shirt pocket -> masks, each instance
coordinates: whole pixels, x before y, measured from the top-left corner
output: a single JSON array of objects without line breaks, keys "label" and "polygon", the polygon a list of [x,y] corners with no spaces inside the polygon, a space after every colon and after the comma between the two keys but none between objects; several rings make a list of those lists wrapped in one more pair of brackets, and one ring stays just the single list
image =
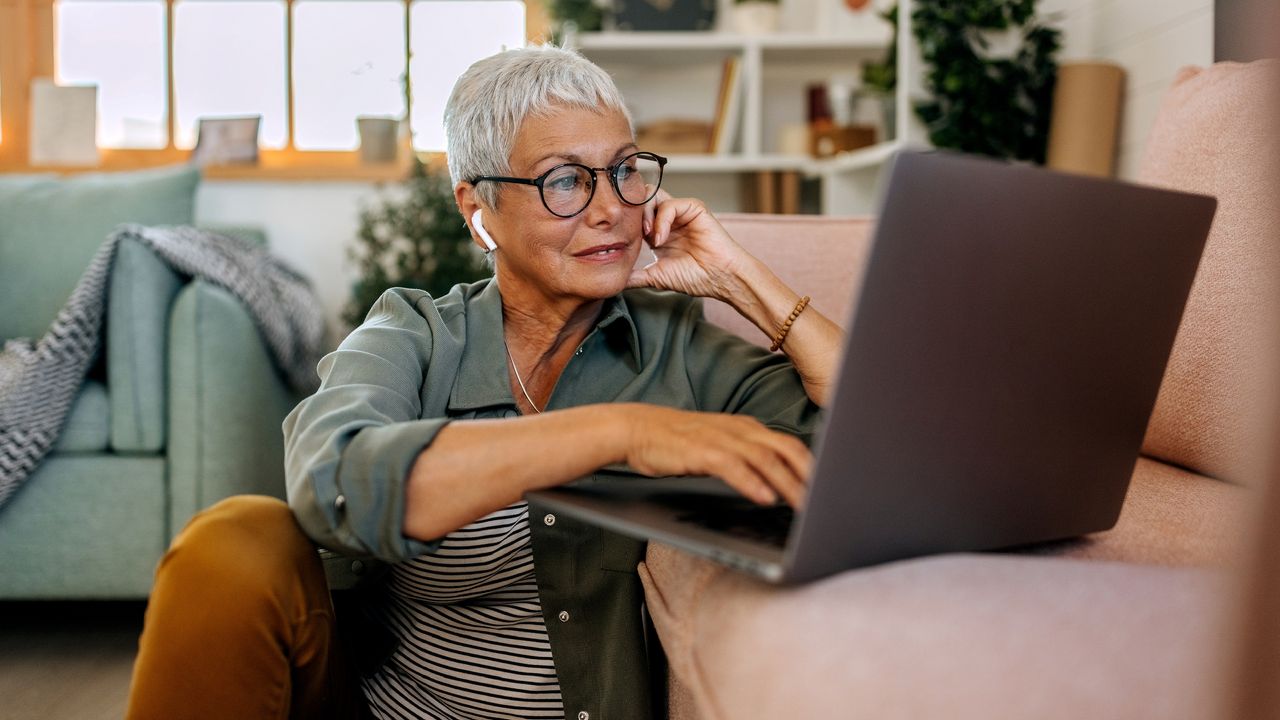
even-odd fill
[{"label": "shirt pocket", "polygon": [[600,557],[599,567],[604,570],[629,573],[636,573],[638,565],[644,558],[647,547],[647,542],[606,530],[600,529],[600,537],[597,545]]}]

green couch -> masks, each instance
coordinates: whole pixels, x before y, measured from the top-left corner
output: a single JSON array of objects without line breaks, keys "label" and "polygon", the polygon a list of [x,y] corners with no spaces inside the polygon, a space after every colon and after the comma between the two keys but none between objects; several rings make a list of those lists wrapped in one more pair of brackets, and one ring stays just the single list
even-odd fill
[{"label": "green couch", "polygon": [[[120,245],[110,284],[104,348],[77,397],[56,447],[0,513],[0,599],[142,598],[148,596],[156,565],[171,539],[195,511],[235,493],[284,494],[281,421],[298,400],[275,367],[250,316],[238,300],[220,287],[178,275],[143,245],[129,239]],[[192,224],[199,173],[192,167],[84,176],[62,180],[46,176],[0,176],[0,340],[16,337],[38,338],[47,329],[103,239],[120,223]],[[261,231],[223,227],[213,229],[266,243]]]}]

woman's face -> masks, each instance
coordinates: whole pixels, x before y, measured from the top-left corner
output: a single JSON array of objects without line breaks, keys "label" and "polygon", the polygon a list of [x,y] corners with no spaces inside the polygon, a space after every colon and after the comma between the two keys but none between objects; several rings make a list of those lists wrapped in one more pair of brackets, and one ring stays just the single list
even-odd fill
[{"label": "woman's face", "polygon": [[[603,299],[623,291],[642,246],[643,207],[627,205],[616,195],[606,172],[597,172],[595,193],[585,210],[570,218],[557,217],[546,209],[535,186],[501,183],[498,212],[485,211],[483,223],[499,247],[498,269],[501,283],[521,282],[551,298]],[[637,149],[626,118],[618,111],[597,112],[573,108],[561,108],[546,117],[527,117],[517,135],[511,156],[511,177],[535,178],[561,163],[573,162],[596,168],[606,168]]]}]

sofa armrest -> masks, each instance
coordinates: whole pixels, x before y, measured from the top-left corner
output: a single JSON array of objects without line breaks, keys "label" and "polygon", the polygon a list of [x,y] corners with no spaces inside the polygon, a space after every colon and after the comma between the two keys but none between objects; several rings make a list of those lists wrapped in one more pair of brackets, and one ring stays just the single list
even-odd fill
[{"label": "sofa armrest", "polygon": [[165,372],[170,307],[185,281],[146,246],[133,238],[124,238],[118,247],[109,286],[106,332],[107,377],[109,390],[111,447],[117,451],[155,453],[164,448],[166,439],[165,412],[166,401]]},{"label": "sofa armrest", "polygon": [[[110,281],[106,333],[107,376],[110,406],[110,443],[114,451],[156,453],[165,448],[166,436],[165,409],[167,402],[165,382],[165,364],[168,352],[168,328],[170,311],[175,298],[188,279],[176,272],[145,245],[132,238],[125,238],[118,247]],[[245,226],[201,225],[203,229],[243,239],[261,247],[267,244],[265,232],[260,228]]]},{"label": "sofa armrest", "polygon": [[170,536],[177,532],[196,511],[230,495],[247,493],[285,497],[282,421],[298,400],[274,364],[256,326],[246,308],[229,291],[197,279],[183,288],[174,304],[169,323],[169,434]]}]

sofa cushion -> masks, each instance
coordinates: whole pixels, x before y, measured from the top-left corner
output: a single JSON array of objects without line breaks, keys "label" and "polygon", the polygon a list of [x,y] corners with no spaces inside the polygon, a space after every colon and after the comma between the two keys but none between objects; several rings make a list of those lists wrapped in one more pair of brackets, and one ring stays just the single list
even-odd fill
[{"label": "sofa cushion", "polygon": [[1176,566],[1197,565],[1226,566],[1238,562],[1248,536],[1240,529],[1250,521],[1250,508],[1256,505],[1258,489],[1228,484],[1148,458],[1138,458],[1121,514],[1114,528],[1073,540],[1045,544],[1029,549],[1029,553],[1087,559],[1108,560]]},{"label": "sofa cushion", "polygon": [[166,510],[168,503],[166,462],[164,457],[74,453],[49,455],[3,509],[0,522],[0,599],[138,599],[147,597],[159,561],[168,544]]},{"label": "sofa cushion", "polygon": [[779,589],[735,572],[704,576],[696,560],[655,542],[640,569],[650,612],[675,676],[698,709],[690,716],[686,703],[674,720],[698,717],[706,720],[799,717],[1024,718],[1202,718],[1211,716],[1213,684],[1203,680],[1213,673],[1221,627],[1206,618],[1218,618],[1228,574],[1218,569],[1160,567],[1006,555],[956,554],[899,562],[846,573],[800,587]]},{"label": "sofa cushion", "polygon": [[51,324],[100,245],[114,227],[127,221],[148,224],[191,224],[194,213],[194,197],[199,178],[198,168],[186,166],[125,173],[88,174],[66,179],[33,178],[13,179],[0,185],[0,265],[0,331],[0,339],[16,337],[39,338]]},{"label": "sofa cushion", "polygon": [[101,382],[87,381],[76,396],[58,439],[51,451],[56,453],[71,452],[103,452],[108,449],[110,425],[110,406],[107,388]]},{"label": "sofa cushion", "polygon": [[[871,247],[873,220],[865,217],[831,217],[749,214],[725,214],[716,216],[728,233],[749,252],[760,260],[797,293],[810,296],[812,304],[835,323],[845,326],[852,313],[855,296]],[[711,321],[757,344],[767,347],[772,340],[728,305],[715,300],[705,300],[704,314]]]},{"label": "sofa cushion", "polygon": [[165,412],[167,393],[166,365],[168,322],[173,300],[186,281],[154,252],[135,238],[125,236],[118,246],[109,286],[106,334],[107,377],[111,390],[111,445],[114,450],[126,452],[157,452],[165,446]]},{"label": "sofa cushion", "polygon": [[1280,273],[1280,228],[1276,190],[1277,124],[1270,92],[1277,86],[1280,65],[1272,61],[1248,64],[1222,63],[1206,69],[1184,68],[1167,95],[1148,142],[1139,177],[1147,183],[1218,196],[1219,206],[1143,445],[1145,453],[1211,476],[1245,482],[1259,475],[1258,464],[1268,407],[1277,394],[1272,381],[1280,376],[1271,323]]}]

